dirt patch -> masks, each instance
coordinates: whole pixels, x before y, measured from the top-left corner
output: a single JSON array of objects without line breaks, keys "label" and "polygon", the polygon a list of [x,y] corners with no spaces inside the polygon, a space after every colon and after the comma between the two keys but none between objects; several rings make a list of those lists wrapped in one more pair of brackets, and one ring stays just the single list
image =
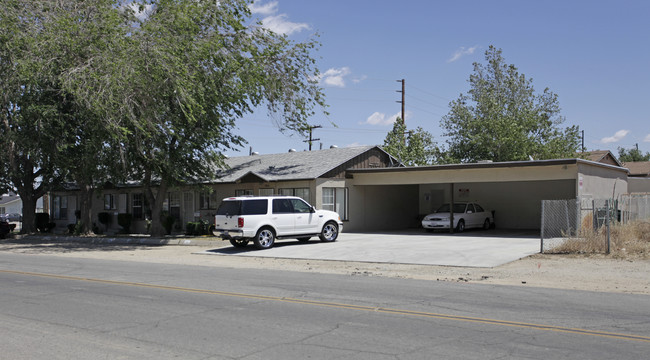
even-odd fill
[{"label": "dirt patch", "polygon": [[0,240],[0,251],[27,254],[37,256],[41,255],[135,261],[172,264],[239,268],[270,269],[347,275],[352,276],[374,276],[469,283],[476,283],[523,286],[641,294],[650,295],[650,259],[632,259],[628,260],[602,255],[535,255],[494,268],[478,268],[334,261],[281,259],[244,256],[205,254],[207,250],[230,246],[228,242],[220,241],[198,246],[177,246],[115,245],[24,238],[17,240]]}]

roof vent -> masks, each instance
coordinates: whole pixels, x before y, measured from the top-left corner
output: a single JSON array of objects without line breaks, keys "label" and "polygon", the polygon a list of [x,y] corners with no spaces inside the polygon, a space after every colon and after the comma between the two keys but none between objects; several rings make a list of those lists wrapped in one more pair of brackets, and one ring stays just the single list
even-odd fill
[{"label": "roof vent", "polygon": [[330,149],[335,149],[339,147],[336,145],[332,145],[331,144]]},{"label": "roof vent", "polygon": [[289,153],[296,152],[296,149],[292,149],[294,148],[288,150]]},{"label": "roof vent", "polygon": [[256,156],[254,155],[259,155],[259,152],[252,152],[251,155]]}]

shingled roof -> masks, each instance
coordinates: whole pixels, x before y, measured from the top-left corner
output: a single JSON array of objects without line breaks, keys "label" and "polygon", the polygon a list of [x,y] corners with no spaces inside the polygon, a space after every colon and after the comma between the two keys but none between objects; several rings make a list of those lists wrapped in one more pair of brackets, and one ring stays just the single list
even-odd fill
[{"label": "shingled roof", "polygon": [[234,182],[252,174],[265,181],[302,180],[319,178],[331,170],[360,155],[375,148],[385,153],[381,148],[374,146],[360,146],[358,147],[335,148],[313,151],[293,152],[263,155],[254,155],[228,158],[224,161],[230,169],[218,170],[216,182],[222,183]]},{"label": "shingled roof", "polygon": [[642,162],[629,162],[623,163],[623,166],[629,169],[630,173],[629,174],[630,177],[650,177],[650,161],[646,161]]},{"label": "shingled roof", "polygon": [[602,163],[613,165],[621,167],[622,165],[620,161],[608,150],[593,150],[595,151],[590,151],[582,153],[583,157],[587,160]]}]

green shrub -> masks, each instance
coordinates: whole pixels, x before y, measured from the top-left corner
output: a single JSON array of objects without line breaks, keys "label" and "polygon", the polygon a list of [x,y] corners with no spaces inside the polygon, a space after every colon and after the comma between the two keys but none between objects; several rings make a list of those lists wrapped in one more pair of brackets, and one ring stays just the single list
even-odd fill
[{"label": "green shrub", "polygon": [[173,226],[176,220],[175,217],[172,216],[168,214],[163,214],[162,217],[162,222],[163,226],[166,231],[167,235],[170,235],[172,231]]},{"label": "green shrub", "polygon": [[47,232],[48,230],[47,225],[49,222],[49,214],[45,213],[36,213],[35,216],[35,225],[37,230],[41,232]]},{"label": "green shrub", "polygon": [[[186,235],[191,235],[196,236],[203,235],[207,235],[211,234],[211,227],[207,222],[203,221],[199,221],[195,222],[188,222],[186,225]],[[214,225],[211,226],[214,227]]]},{"label": "green shrub", "polygon": [[124,233],[130,233],[130,228],[132,221],[132,214],[128,213],[119,213],[117,218],[118,224],[118,225],[122,227]]}]

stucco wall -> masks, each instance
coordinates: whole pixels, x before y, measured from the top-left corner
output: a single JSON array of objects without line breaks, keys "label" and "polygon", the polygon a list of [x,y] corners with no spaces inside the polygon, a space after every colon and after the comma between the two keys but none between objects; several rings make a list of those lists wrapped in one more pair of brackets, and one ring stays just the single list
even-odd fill
[{"label": "stucco wall", "polygon": [[628,192],[628,183],[627,174],[623,168],[594,166],[590,164],[580,163],[578,170],[578,195],[583,199],[617,199],[620,195]]},{"label": "stucco wall", "polygon": [[650,193],[650,178],[639,178],[631,177],[629,178],[628,179],[628,192],[631,193]]}]

